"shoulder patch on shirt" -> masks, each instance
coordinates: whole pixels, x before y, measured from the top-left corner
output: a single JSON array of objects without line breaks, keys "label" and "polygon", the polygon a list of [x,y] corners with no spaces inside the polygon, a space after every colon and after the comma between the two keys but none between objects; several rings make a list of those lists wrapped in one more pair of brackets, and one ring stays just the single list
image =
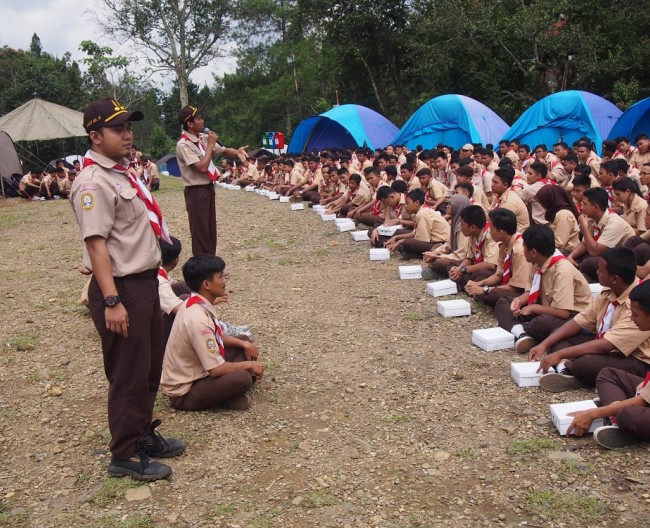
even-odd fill
[{"label": "shoulder patch on shirt", "polygon": [[80,200],[82,209],[87,212],[88,211],[92,210],[94,206],[94,198],[92,194],[87,192],[82,194],[81,195]]},{"label": "shoulder patch on shirt", "polygon": [[96,191],[97,189],[97,187],[93,184],[85,184],[80,187],[79,192],[90,191]]},{"label": "shoulder patch on shirt", "polygon": [[217,344],[215,340],[212,338],[210,338],[206,340],[206,347],[208,351],[212,352],[216,352],[217,348]]},{"label": "shoulder patch on shirt", "polygon": [[206,335],[213,334],[212,330],[209,329],[209,328],[205,328],[201,330],[201,334],[204,335]]}]

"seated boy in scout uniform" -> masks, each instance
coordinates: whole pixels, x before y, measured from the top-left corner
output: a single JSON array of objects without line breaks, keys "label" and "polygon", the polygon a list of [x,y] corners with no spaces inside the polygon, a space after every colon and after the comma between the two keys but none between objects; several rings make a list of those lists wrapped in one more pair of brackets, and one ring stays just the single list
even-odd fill
[{"label": "seated boy in scout uniform", "polygon": [[171,244],[164,241],[160,242],[162,264],[158,271],[158,289],[161,309],[163,313],[164,333],[164,345],[166,346],[169,335],[177,312],[184,300],[188,298],[191,293],[191,291],[183,281],[176,281],[171,278],[169,274],[178,264],[180,255],[182,248],[180,241],[176,237],[170,236]]},{"label": "seated boy in scout uniform", "polygon": [[[591,305],[566,323],[529,351],[530,361],[541,359],[540,369],[546,374],[540,378],[540,387],[553,392],[560,392],[589,385],[593,386],[601,370],[607,367],[617,368],[639,377],[645,377],[650,370],[650,331],[640,331],[633,322],[629,294],[640,283],[636,276],[636,261],[633,252],[627,248],[613,248],[607,250],[601,257],[598,268],[598,277],[603,290]],[[546,373],[552,367],[556,367],[559,373]]]},{"label": "seated boy in scout uniform", "polygon": [[548,225],[537,224],[530,227],[522,234],[525,258],[535,269],[532,282],[523,294],[515,299],[501,298],[495,306],[495,311],[500,327],[513,333],[516,339],[515,348],[519,353],[528,353],[531,348],[579,312],[591,305],[592,295],[588,284],[582,275],[564,256],[555,246],[555,235]]},{"label": "seated boy in scout uniform", "polygon": [[[383,186],[376,191],[377,199],[381,202],[385,212],[384,222],[379,227],[384,226],[388,227],[398,225],[403,225],[404,229],[399,229],[395,234],[404,234],[410,232],[416,223],[412,220],[409,220],[407,225],[402,224],[403,215],[409,216],[406,212],[405,204],[406,200],[404,194],[397,191],[389,186]],[[372,246],[379,248],[383,247],[390,237],[384,236],[380,236],[376,227],[369,230],[368,235]],[[404,182],[401,183],[405,186]]]},{"label": "seated boy in scout uniform", "polygon": [[448,197],[447,194],[448,189],[444,184],[433,178],[433,174],[431,168],[424,168],[417,171],[416,175],[420,183],[421,189],[426,193],[425,198],[425,202],[427,206],[435,210],[439,210],[444,214],[446,207],[445,202]]},{"label": "seated boy in scout uniform", "polygon": [[502,208],[512,211],[516,215],[517,223],[517,231],[521,233],[530,225],[529,213],[527,207],[517,193],[510,188],[513,186],[514,174],[514,170],[508,167],[503,167],[496,170],[494,174],[492,187],[493,197],[491,204],[491,210]]},{"label": "seated boy in scout uniform", "polygon": [[[601,370],[595,382],[601,405],[594,409],[572,413],[574,419],[568,429],[567,434],[574,433],[577,437],[586,434],[594,420],[611,417],[613,425],[608,425],[597,428],[593,434],[594,440],[603,447],[610,449],[623,448],[639,441],[650,441],[650,373],[644,378],[616,368],[606,367]],[[650,331],[650,283],[646,282],[635,287],[629,295],[630,307],[637,328],[642,332]]]},{"label": "seated boy in scout uniform", "polygon": [[[457,284],[461,291],[469,281],[478,281],[491,276],[496,269],[499,261],[499,246],[491,237],[489,224],[484,209],[478,205],[470,205],[462,210],[460,216],[460,227],[462,234],[469,238],[469,245],[466,254],[460,264],[447,267],[448,277]],[[443,271],[432,267],[435,272]]]},{"label": "seated boy in scout uniform", "polygon": [[214,305],[217,299],[226,295],[226,283],[225,262],[219,257],[211,255],[200,255],[189,259],[183,267],[184,280],[193,293],[179,308],[165,351],[161,387],[175,409],[184,410],[205,410],[220,406],[241,411],[249,407],[250,399],[246,394],[255,380],[263,378],[264,370],[258,360],[259,348],[250,342],[226,335],[214,310]]},{"label": "seated boy in scout uniform", "polygon": [[623,246],[627,240],[635,235],[633,228],[621,217],[615,213],[610,213],[608,207],[609,202],[607,191],[601,188],[592,188],[584,192],[582,211],[578,221],[583,240],[568,256],[570,262],[592,281],[596,281],[600,257],[607,249],[616,247]]},{"label": "seated boy in scout uniform", "polygon": [[364,170],[365,177],[370,186],[370,189],[373,194],[371,200],[363,205],[358,206],[356,209],[349,211],[347,216],[358,222],[374,227],[382,224],[385,218],[385,209],[382,203],[377,197],[377,190],[384,186],[389,186],[381,178],[379,169],[372,166]]},{"label": "seated boy in scout uniform", "polygon": [[524,249],[521,234],[517,233],[517,218],[513,212],[505,208],[493,209],[489,214],[490,224],[490,232],[492,239],[499,243],[499,262],[496,272],[491,276],[477,282],[468,280],[464,290],[470,295],[490,306],[495,306],[501,297],[505,297],[511,300],[523,293],[528,284],[531,272],[531,267],[524,255]]},{"label": "seated boy in scout uniform", "polygon": [[330,204],[326,212],[328,214],[332,214],[336,213],[341,217],[346,217],[354,212],[355,209],[370,202],[372,198],[371,190],[359,174],[349,174],[347,169],[343,168],[338,171],[343,184],[347,181],[347,189],[338,199]]},{"label": "seated boy in scout uniform", "polygon": [[415,189],[406,195],[404,207],[406,211],[411,217],[415,216],[415,228],[411,231],[394,235],[383,245],[391,251],[399,251],[406,258],[417,258],[421,259],[424,252],[433,250],[444,243],[449,238],[450,230],[449,224],[441,214],[428,207],[424,207],[425,195],[421,189]]}]

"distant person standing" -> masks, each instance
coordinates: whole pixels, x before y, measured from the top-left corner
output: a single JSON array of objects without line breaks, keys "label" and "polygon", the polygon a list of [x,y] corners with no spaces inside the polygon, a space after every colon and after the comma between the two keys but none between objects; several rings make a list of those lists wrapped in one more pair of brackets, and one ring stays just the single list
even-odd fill
[{"label": "distant person standing", "polygon": [[152,421],[154,404],[161,376],[164,351],[163,342],[163,329],[157,277],[161,254],[158,238],[170,240],[160,208],[129,165],[129,156],[133,138],[130,122],[144,119],[140,111],[129,111],[115,99],[107,98],[90,103],[84,113],[84,127],[89,136],[91,146],[84,158],[83,169],[72,185],[70,199],[84,241],[83,265],[94,273],[88,290],[88,305],[94,324],[101,338],[105,373],[109,382],[108,401],[108,419],[111,436],[110,447],[113,456],[107,470],[111,476],[129,476],[137,480],[155,480],[169,477],[172,471],[168,465],[153,461],[148,457],[167,458],[180,455],[185,449],[185,443],[175,439],[164,439],[154,429],[160,424],[159,420]]},{"label": "distant person standing", "polygon": [[226,147],[218,142],[218,135],[213,131],[203,134],[205,123],[202,114],[204,108],[186,106],[178,113],[178,119],[184,130],[176,148],[176,154],[182,180],[185,187],[184,193],[192,244],[192,252],[194,256],[205,254],[216,255],[217,239],[216,211],[214,183],[217,179],[217,170],[212,161],[213,156],[239,157],[243,162],[246,158],[244,147],[237,149]]}]

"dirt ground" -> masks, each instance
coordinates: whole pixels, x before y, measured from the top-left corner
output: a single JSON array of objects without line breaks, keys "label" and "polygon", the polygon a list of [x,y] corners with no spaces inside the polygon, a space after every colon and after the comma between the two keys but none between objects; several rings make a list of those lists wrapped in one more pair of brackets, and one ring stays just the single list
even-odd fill
[{"label": "dirt ground", "polygon": [[[99,340],[85,308],[77,305],[83,278],[77,271],[82,247],[69,203],[0,200],[0,526],[77,527],[213,526],[259,528],[281,527],[580,526],[648,526],[650,467],[647,444],[614,453],[601,450],[590,439],[560,438],[550,420],[548,404],[594,397],[591,390],[556,395],[516,386],[510,376],[510,361],[522,359],[512,350],[488,353],[471,346],[470,329],[494,326],[495,320],[487,310],[473,303],[471,317],[444,319],[436,313],[436,301],[425,293],[425,282],[398,280],[399,257],[386,262],[369,262],[367,243],[356,243],[309,210],[293,212],[285,205],[250,193],[218,189],[219,251],[230,272],[230,304],[220,308],[224,320],[252,326],[267,370],[267,378],[253,389],[254,406],[246,412],[175,413],[162,395],[155,406],[165,435],[181,437],[190,445],[185,455],[172,461],[172,480],[145,485],[107,477],[106,381],[103,374]],[[166,177],[157,196],[172,231],[183,243],[188,257],[189,235],[180,182]]]}]

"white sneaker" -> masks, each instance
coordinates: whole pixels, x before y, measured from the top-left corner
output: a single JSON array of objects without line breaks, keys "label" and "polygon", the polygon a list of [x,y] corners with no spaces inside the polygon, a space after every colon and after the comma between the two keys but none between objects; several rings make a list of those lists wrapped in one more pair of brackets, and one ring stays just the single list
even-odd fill
[{"label": "white sneaker", "polygon": [[608,426],[602,426],[596,429],[593,434],[594,440],[601,446],[608,449],[617,449],[627,447],[636,443],[638,439],[620,430],[618,426],[610,425]]}]

